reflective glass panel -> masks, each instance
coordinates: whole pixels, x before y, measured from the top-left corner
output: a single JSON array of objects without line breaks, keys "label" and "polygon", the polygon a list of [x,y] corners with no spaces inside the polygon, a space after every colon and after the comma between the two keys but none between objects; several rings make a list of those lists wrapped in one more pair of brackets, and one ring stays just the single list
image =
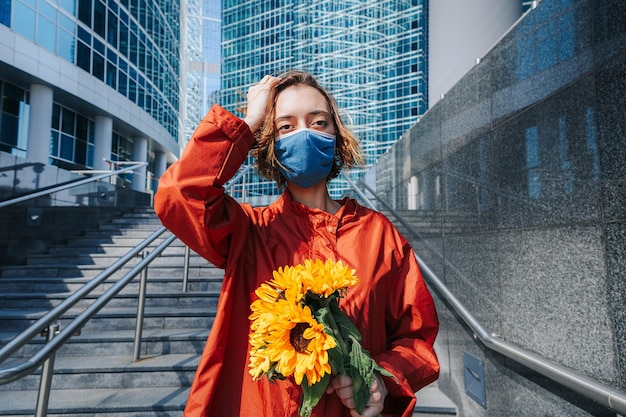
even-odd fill
[{"label": "reflective glass panel", "polygon": [[2,113],[1,122],[0,126],[2,130],[1,131],[1,136],[0,142],[1,142],[10,146],[16,146],[18,142],[18,134],[19,118],[13,115],[5,113]]},{"label": "reflective glass panel", "polygon": [[59,133],[55,131],[51,131],[50,146],[49,154],[52,156],[59,156]]},{"label": "reflective glass panel", "polygon": [[70,18],[66,15],[60,12],[59,17],[59,25],[66,30],[71,33],[75,33],[75,31],[76,23]]},{"label": "reflective glass panel", "polygon": [[46,17],[47,18],[54,22],[56,22],[57,14],[57,9],[44,0],[39,1],[39,14]]},{"label": "reflective glass panel", "polygon": [[61,137],[60,152],[59,156],[64,159],[71,161],[73,158],[74,139],[70,136],[62,133]]},{"label": "reflective glass panel", "polygon": [[76,15],[76,0],[59,0],[59,3],[63,9],[64,9],[74,16]]},{"label": "reflective glass panel", "polygon": [[21,35],[33,41],[35,40],[35,24],[36,14],[34,10],[19,1],[15,1],[13,7],[13,16],[12,23],[13,21],[12,29]]},{"label": "reflective glass panel", "polygon": [[89,27],[91,27],[92,7],[92,0],[79,0],[78,7],[78,14],[79,20],[86,24]]},{"label": "reflective glass panel", "polygon": [[91,52],[90,48],[83,43],[78,41],[77,55],[76,64],[85,71],[90,72],[91,65]]},{"label": "reflective glass panel", "polygon": [[37,43],[52,52],[56,54],[56,24],[52,22],[46,18],[40,15],[37,30]]},{"label": "reflective glass panel", "polygon": [[58,55],[70,62],[74,64],[74,53],[76,41],[73,35],[65,31],[60,29],[58,33],[59,34],[58,51]]}]

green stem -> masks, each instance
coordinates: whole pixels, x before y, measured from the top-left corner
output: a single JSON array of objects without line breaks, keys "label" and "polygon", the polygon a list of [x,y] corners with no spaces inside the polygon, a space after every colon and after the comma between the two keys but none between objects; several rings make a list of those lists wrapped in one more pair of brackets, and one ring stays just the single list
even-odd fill
[{"label": "green stem", "polygon": [[347,354],[348,353],[348,348],[343,336],[335,320],[335,318],[330,309],[330,300],[325,298],[324,307],[327,308],[328,314],[329,319],[336,342],[340,345],[341,350]]}]

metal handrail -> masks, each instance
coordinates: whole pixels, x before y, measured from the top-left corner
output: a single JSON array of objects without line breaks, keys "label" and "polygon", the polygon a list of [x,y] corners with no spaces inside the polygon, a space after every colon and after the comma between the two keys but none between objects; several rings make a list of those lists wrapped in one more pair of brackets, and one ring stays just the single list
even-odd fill
[{"label": "metal handrail", "polygon": [[[476,338],[481,341],[484,346],[503,355],[580,394],[622,415],[626,415],[626,393],[580,373],[535,353],[503,340],[491,333],[481,324],[417,254],[415,254],[424,278],[434,287],[471,330]],[[405,227],[413,233],[418,234],[387,202],[377,196],[376,192],[366,184],[362,182],[360,184],[368,191]],[[350,184],[368,204],[373,205],[371,201],[347,175],[345,175]]]},{"label": "metal handrail", "polygon": [[[147,274],[147,267],[166,248],[177,238],[173,234],[162,242],[151,252],[141,252],[168,229],[161,227],[146,239],[103,271],[17,336],[0,350],[0,364],[10,357],[14,352],[23,347],[39,334],[47,334],[46,344],[28,360],[17,365],[0,370],[0,385],[14,381],[32,373],[43,364],[37,401],[35,417],[46,417],[51,387],[51,382],[56,351],[62,347],[71,337],[77,335],[82,327],[139,274],[141,274],[135,331],[133,360],[138,361],[140,355],[146,292]],[[100,296],[81,313],[74,318],[62,331],[58,332],[59,326],[55,322],[61,315],[72,307],[140,252],[142,259],[112,286]]]},{"label": "metal handrail", "polygon": [[[47,344],[29,360],[20,364],[0,370],[0,385],[14,381],[33,372],[50,356],[90,319],[112,298],[132,280],[135,276],[170,244],[176,238],[173,234],[163,242],[144,259],[129,271],[79,315],[68,324],[51,343]],[[0,363],[2,363],[18,350],[24,346],[52,324],[71,308],[105,281],[118,270],[142,251],[168,229],[161,227],[139,244],[92,279],[18,335],[0,350]]]},{"label": "metal handrail", "polygon": [[117,170],[108,172],[107,173],[84,179],[58,186],[50,189],[46,189],[42,191],[36,191],[32,193],[4,201],[0,201],[0,208],[4,207],[39,197],[52,194],[61,191],[91,182],[99,181],[99,180],[126,172],[131,171],[143,166],[147,165],[147,162],[138,162],[131,166]]}]

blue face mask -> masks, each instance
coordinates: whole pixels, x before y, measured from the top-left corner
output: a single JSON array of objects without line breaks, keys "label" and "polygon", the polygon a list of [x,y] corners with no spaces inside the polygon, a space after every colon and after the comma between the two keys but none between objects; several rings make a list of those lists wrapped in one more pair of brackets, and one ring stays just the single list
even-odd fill
[{"label": "blue face mask", "polygon": [[275,155],[280,164],[278,168],[287,180],[303,188],[308,188],[318,183],[327,177],[330,172],[334,162],[335,136],[328,133],[310,129],[299,129],[276,138],[275,145]]}]

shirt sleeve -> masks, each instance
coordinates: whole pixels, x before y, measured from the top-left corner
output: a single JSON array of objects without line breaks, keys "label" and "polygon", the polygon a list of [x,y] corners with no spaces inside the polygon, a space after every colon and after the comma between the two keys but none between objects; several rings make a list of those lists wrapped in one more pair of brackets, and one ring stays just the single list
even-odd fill
[{"label": "shirt sleeve", "polygon": [[201,122],[190,139],[183,152],[181,158],[169,167],[160,179],[154,202],[155,211],[163,224],[193,250],[217,266],[224,268],[228,255],[231,251],[231,241],[238,241],[234,236],[245,232],[248,222],[248,218],[238,203],[224,192],[223,185],[234,175],[245,160],[252,145],[254,137],[247,124],[218,105],[214,105]]},{"label": "shirt sleeve", "polygon": [[439,363],[433,348],[439,325],[436,309],[431,295],[424,281],[412,248],[405,242],[391,290],[391,300],[386,313],[386,321],[389,329],[387,350],[374,357],[378,364],[393,374],[397,378],[384,378],[389,392],[384,412],[396,415],[405,415],[409,406],[411,411],[415,398],[414,393],[437,379],[439,375]]}]

